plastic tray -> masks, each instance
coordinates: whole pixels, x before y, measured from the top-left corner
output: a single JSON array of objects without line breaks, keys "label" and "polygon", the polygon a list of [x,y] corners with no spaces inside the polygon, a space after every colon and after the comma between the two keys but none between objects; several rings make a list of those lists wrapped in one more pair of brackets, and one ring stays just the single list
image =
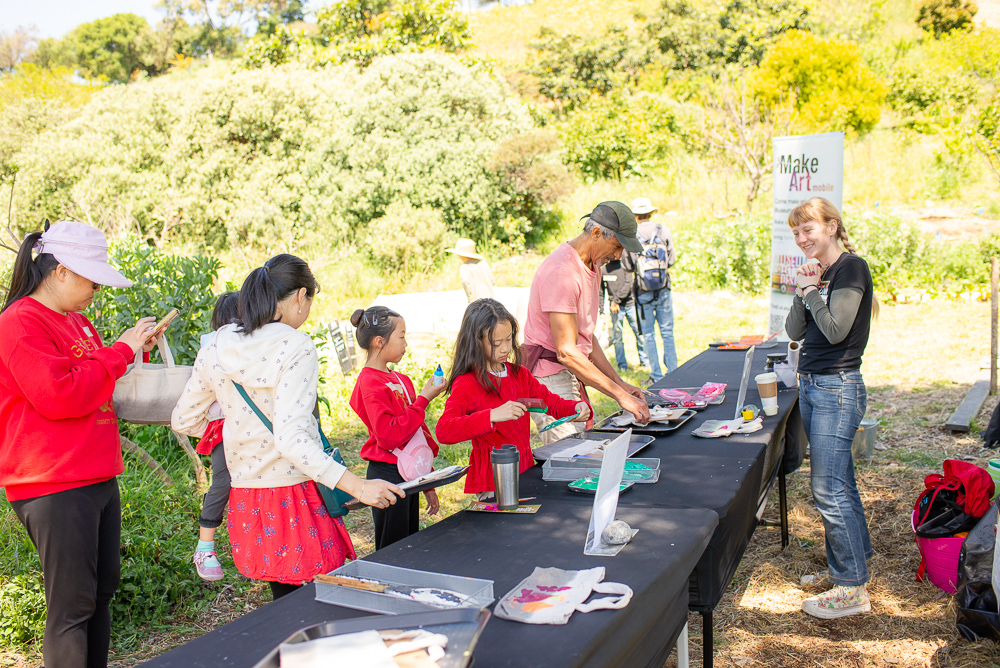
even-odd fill
[{"label": "plastic tray", "polygon": [[[536,461],[544,461],[556,456],[568,447],[572,446],[574,442],[582,440],[605,440],[611,438],[607,433],[593,430],[573,434],[548,445],[543,446],[533,449],[533,455]],[[628,444],[627,456],[631,457],[652,443],[654,438],[647,435],[633,433]]]},{"label": "plastic tray", "polygon": [[[299,630],[282,643],[299,643],[322,638],[370,630],[405,629],[424,628],[431,632],[446,635],[449,640],[445,655],[438,663],[439,668],[466,668],[471,665],[475,647],[491,615],[487,609],[462,608],[450,610],[439,610],[394,616],[369,616],[333,622],[322,623]],[[252,668],[280,668],[280,649],[276,647]]]},{"label": "plastic tray", "polygon": [[610,421],[614,418],[621,415],[624,411],[620,411],[602,421],[594,427],[594,431],[602,432],[619,433],[631,428],[634,433],[656,436],[663,436],[671,433],[675,431],[694,416],[696,412],[694,409],[688,409],[679,420],[667,422],[651,422],[646,425],[631,425],[624,427],[618,427],[613,425]]},{"label": "plastic tray", "polygon": [[[705,410],[708,406],[719,405],[725,401],[726,391],[724,390],[716,397],[707,403],[707,406],[697,407],[692,408],[691,410]],[[674,403],[663,398],[655,399],[646,394],[647,405],[665,405]],[[660,388],[663,389],[676,389],[684,391],[693,396],[701,388]],[[658,390],[654,390],[654,394],[658,395]]]},{"label": "plastic tray", "polygon": [[[486,607],[494,602],[493,581],[410,569],[370,562],[362,559],[347,563],[329,574],[370,579],[389,584],[447,589],[468,596],[473,608]],[[350,608],[392,615],[417,612],[437,611],[441,608],[383,593],[366,591],[316,581],[316,600],[323,602]]]},{"label": "plastic tray", "polygon": [[[564,459],[553,458],[546,461],[543,465],[542,472],[543,480],[550,481],[561,481],[570,482],[585,476],[599,476],[600,462],[584,458]],[[625,470],[625,481],[640,484],[649,484],[657,482],[660,474],[660,460],[656,458],[633,458],[626,461],[647,465],[651,470],[650,478],[633,480],[628,477],[629,471]]]}]

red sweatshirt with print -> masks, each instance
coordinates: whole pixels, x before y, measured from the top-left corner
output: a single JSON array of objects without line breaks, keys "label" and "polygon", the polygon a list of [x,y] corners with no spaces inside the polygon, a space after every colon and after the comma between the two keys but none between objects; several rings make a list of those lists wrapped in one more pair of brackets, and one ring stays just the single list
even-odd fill
[{"label": "red sweatshirt with print", "polygon": [[397,372],[384,372],[365,366],[359,374],[350,401],[351,408],[356,412],[368,429],[369,437],[360,451],[361,459],[394,464],[398,461],[392,450],[404,447],[418,429],[422,429],[428,445],[436,457],[440,448],[424,422],[428,400],[416,394],[411,379],[404,374]]},{"label": "red sweatshirt with print", "polygon": [[117,420],[112,400],[115,382],[134,358],[128,345],[120,342],[108,347],[103,345],[94,326],[84,315],[72,312],[64,315],[50,309],[29,296],[16,301],[0,316],[0,486],[5,488],[8,500],[20,500],[51,494],[108,480],[124,471]]},{"label": "red sweatshirt with print", "polygon": [[520,456],[519,473],[523,473],[535,464],[530,444],[530,418],[528,412],[516,420],[492,423],[490,419],[490,411],[508,402],[524,398],[538,398],[544,402],[550,417],[559,418],[575,415],[577,402],[564,399],[553,393],[535,379],[525,366],[521,365],[515,370],[511,363],[506,363],[507,374],[503,377],[494,377],[499,384],[499,395],[488,392],[480,383],[474,373],[465,373],[456,378],[442,415],[437,424],[436,433],[442,443],[450,444],[471,440],[470,468],[466,477],[465,493],[477,493],[495,490],[490,459],[491,450],[505,444],[515,444]]}]

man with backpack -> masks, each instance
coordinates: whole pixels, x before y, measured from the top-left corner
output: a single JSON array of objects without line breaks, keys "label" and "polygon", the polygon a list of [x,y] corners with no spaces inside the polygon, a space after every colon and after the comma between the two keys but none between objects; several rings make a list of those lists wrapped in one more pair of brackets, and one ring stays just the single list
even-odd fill
[{"label": "man with backpack", "polygon": [[651,370],[650,377],[653,382],[658,381],[665,373],[661,370],[655,335],[655,327],[658,322],[663,343],[663,354],[662,358],[666,373],[673,371],[678,365],[673,332],[673,314],[669,268],[675,263],[676,255],[669,230],[661,224],[652,222],[651,217],[656,210],[648,198],[640,197],[632,201],[630,208],[635,215],[638,223],[637,238],[643,248],[643,253],[629,253],[627,269],[634,271],[637,310],[644,340],[646,354]]}]

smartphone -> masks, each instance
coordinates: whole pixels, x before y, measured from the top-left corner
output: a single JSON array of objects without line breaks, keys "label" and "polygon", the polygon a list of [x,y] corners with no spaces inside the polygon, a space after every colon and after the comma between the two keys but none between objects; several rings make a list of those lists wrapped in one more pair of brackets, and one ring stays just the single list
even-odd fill
[{"label": "smartphone", "polygon": [[156,336],[163,332],[174,318],[179,314],[179,310],[175,308],[168,312],[154,327],[147,340]]}]

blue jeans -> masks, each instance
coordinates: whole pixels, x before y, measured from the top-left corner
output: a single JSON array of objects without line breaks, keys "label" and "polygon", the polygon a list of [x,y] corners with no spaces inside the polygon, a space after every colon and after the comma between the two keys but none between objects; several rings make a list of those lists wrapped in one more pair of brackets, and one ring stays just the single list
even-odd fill
[{"label": "blue jeans", "polygon": [[814,501],[823,519],[829,578],[835,584],[853,586],[864,584],[869,580],[867,561],[873,554],[869,532],[855,478],[852,451],[853,439],[866,410],[868,395],[859,369],[830,375],[799,374],[799,407],[810,445],[811,479]]},{"label": "blue jeans", "polygon": [[636,337],[639,360],[642,366],[648,366],[647,356],[645,351],[643,334],[638,325],[635,305],[626,308],[620,307],[617,313],[611,311],[612,334],[615,352],[616,362],[619,369],[623,370],[628,368],[623,339],[623,320],[626,320]]},{"label": "blue jeans", "polygon": [[666,369],[666,373],[670,373],[678,366],[673,333],[673,315],[671,291],[666,289],[656,292],[648,292],[640,293],[637,298],[638,306],[641,311],[641,322],[646,354],[651,370],[650,377],[654,382],[662,378],[664,374],[661,370],[655,335],[655,326],[658,322],[663,343],[663,363]]}]

